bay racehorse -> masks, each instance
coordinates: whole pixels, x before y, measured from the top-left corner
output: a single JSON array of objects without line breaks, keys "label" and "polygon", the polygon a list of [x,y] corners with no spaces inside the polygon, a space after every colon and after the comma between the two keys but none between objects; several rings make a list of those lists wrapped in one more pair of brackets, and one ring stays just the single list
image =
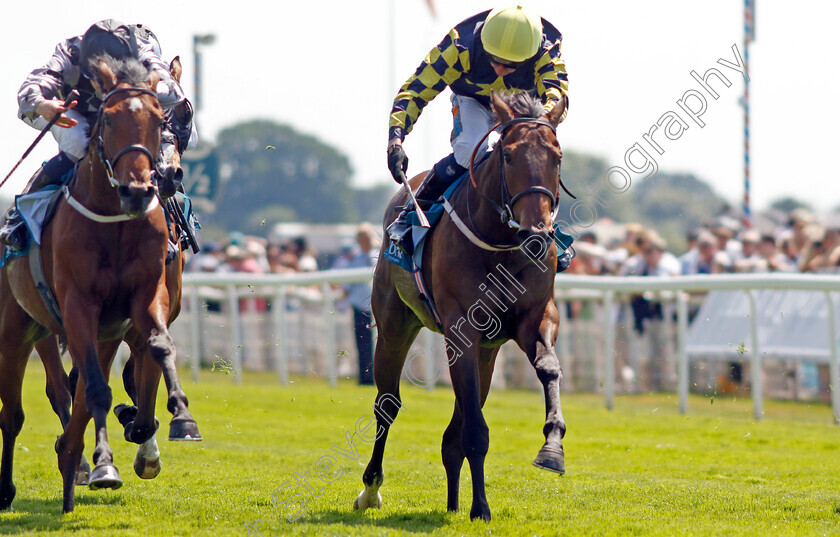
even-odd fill
[{"label": "bay racehorse", "polygon": [[[115,407],[115,413],[124,427],[127,440],[144,439],[148,434],[138,434],[151,424],[149,416],[154,416],[157,389],[159,385],[160,368],[154,361],[143,357],[146,346],[142,334],[132,325],[123,338],[130,350],[130,356],[124,365],[122,375],[124,387],[133,405],[120,404]],[[46,370],[46,393],[53,409],[60,419],[63,431],[69,423],[73,391],[78,377],[78,368],[74,366],[69,378],[63,369],[57,336],[50,336],[34,344]],[[177,219],[170,215],[169,230],[175,249],[174,255],[168,255],[166,262],[166,286],[170,296],[169,326],[178,317],[181,306],[182,276],[186,258],[180,229],[176,223]],[[161,199],[166,200],[176,193],[183,177],[178,138],[173,137],[171,150],[163,153],[157,164],[156,177]],[[153,479],[161,471],[160,454],[155,434],[140,443],[133,466],[136,474],[143,479]],[[76,485],[86,485],[89,481],[90,468],[83,454],[76,479]],[[183,68],[177,55],[170,64],[170,71],[173,78],[179,83]],[[172,111],[177,114],[189,113],[186,105],[179,105]],[[135,428],[135,422],[146,425]],[[143,409],[138,420],[138,407]]]},{"label": "bay racehorse", "polygon": [[[364,489],[353,503],[357,509],[381,506],[382,462],[389,429],[401,408],[399,381],[408,350],[422,326],[444,334],[455,399],[454,413],[442,439],[442,458],[447,478],[447,506],[450,511],[458,510],[459,477],[465,457],[469,464],[473,491],[470,518],[490,520],[491,516],[485,493],[484,462],[489,447],[489,430],[482,413],[500,344],[512,338],[527,355],[544,387],[546,417],[543,431],[546,439],[533,464],[561,474],[565,472],[562,442],[566,427],[561,412],[559,391],[562,375],[554,349],[558,327],[558,314],[554,300],[554,284],[557,260],[552,228],[559,194],[559,166],[562,155],[555,131],[565,108],[564,101],[545,114],[541,104],[525,94],[503,96],[492,94],[492,107],[497,117],[500,138],[489,157],[470,174],[470,181],[464,181],[454,192],[439,223],[429,236],[423,252],[422,279],[438,313],[434,313],[421,298],[413,275],[381,257],[390,245],[384,244],[373,278],[372,308],[378,332],[374,358],[374,377],[378,392],[374,408],[377,419],[377,434],[371,458],[363,475]],[[401,192],[389,204],[384,222],[386,228],[407,196]],[[411,179],[416,188],[423,175]]]},{"label": "bay racehorse", "polygon": [[[24,257],[10,262],[0,273],[0,428],[3,433],[2,465],[0,469],[0,509],[9,508],[16,492],[12,480],[13,449],[24,419],[20,396],[27,358],[35,342],[52,332],[62,334],[79,375],[70,422],[55,444],[63,485],[63,511],[74,511],[75,477],[84,446],[84,430],[93,416],[96,440],[90,483],[91,488],[118,488],[122,483],[107,439],[106,418],[113,399],[107,381],[115,347],[132,324],[146,341],[146,354],[162,369],[169,395],[168,406],[174,415],[170,428],[170,438],[198,437],[198,431],[175,371],[175,348],[167,327],[170,311],[170,297],[165,278],[167,227],[151,178],[159,148],[163,112],[154,90],[158,77],[134,59],[118,61],[104,55],[92,66],[102,93],[99,115],[92,129],[88,154],[78,165],[75,178],[65,190],[65,202],[60,203],[42,235],[43,271],[60,316],[57,320],[38,291]],[[154,426],[143,429],[134,423],[140,434],[153,434]]]}]

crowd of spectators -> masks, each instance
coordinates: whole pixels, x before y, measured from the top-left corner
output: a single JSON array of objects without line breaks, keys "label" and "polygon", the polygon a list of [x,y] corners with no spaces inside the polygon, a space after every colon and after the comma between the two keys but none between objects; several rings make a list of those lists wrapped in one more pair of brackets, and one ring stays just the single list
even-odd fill
[{"label": "crowd of spectators", "polygon": [[687,235],[688,250],[678,257],[672,253],[657,231],[632,223],[626,225],[623,238],[607,243],[599,241],[595,232],[584,232],[573,245],[577,256],[567,272],[581,274],[601,274],[655,276],[761,272],[840,272],[840,220],[828,221],[820,223],[812,213],[801,208],[791,212],[786,222],[771,230],[746,229],[738,220],[726,216],[717,218],[708,225],[691,231]]}]

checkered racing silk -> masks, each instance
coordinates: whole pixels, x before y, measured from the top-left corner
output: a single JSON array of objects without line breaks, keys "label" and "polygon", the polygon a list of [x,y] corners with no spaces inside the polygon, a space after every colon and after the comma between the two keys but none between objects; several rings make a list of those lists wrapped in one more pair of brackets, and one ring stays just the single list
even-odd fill
[{"label": "checkered racing silk", "polygon": [[481,28],[490,10],[469,18],[455,26],[439,44],[429,52],[414,74],[402,86],[394,101],[389,122],[389,138],[397,137],[403,139],[412,129],[424,107],[448,86],[455,94],[474,98],[489,108],[491,90],[501,91],[528,92],[541,99],[548,111],[565,95],[568,99],[568,79],[561,51],[562,34],[543,18],[543,41],[536,55],[518,65],[515,71],[503,77],[497,75],[490,63],[490,58],[484,50],[480,38]]}]

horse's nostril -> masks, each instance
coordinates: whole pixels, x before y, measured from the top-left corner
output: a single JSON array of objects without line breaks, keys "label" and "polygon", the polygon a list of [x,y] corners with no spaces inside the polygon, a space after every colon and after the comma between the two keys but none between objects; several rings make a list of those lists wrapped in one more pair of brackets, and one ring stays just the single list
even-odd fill
[{"label": "horse's nostril", "polygon": [[120,185],[118,188],[118,193],[121,198],[125,198],[130,197],[131,193],[131,188],[126,185]]},{"label": "horse's nostril", "polygon": [[183,176],[184,174],[182,168],[178,167],[175,171],[174,177],[173,180],[177,183],[181,183],[183,180]]},{"label": "horse's nostril", "polygon": [[530,230],[524,229],[519,229],[516,233],[518,239],[520,243],[525,241],[528,240],[532,233]]}]

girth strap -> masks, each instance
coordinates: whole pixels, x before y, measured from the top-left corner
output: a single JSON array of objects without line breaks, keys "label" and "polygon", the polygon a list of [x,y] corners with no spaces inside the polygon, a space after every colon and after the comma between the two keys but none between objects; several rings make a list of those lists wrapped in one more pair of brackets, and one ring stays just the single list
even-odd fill
[{"label": "girth strap", "polygon": [[30,270],[35,285],[40,294],[49,313],[58,326],[63,330],[63,325],[61,313],[55,297],[46,279],[41,255],[40,246],[33,240],[31,240],[28,254]]}]

